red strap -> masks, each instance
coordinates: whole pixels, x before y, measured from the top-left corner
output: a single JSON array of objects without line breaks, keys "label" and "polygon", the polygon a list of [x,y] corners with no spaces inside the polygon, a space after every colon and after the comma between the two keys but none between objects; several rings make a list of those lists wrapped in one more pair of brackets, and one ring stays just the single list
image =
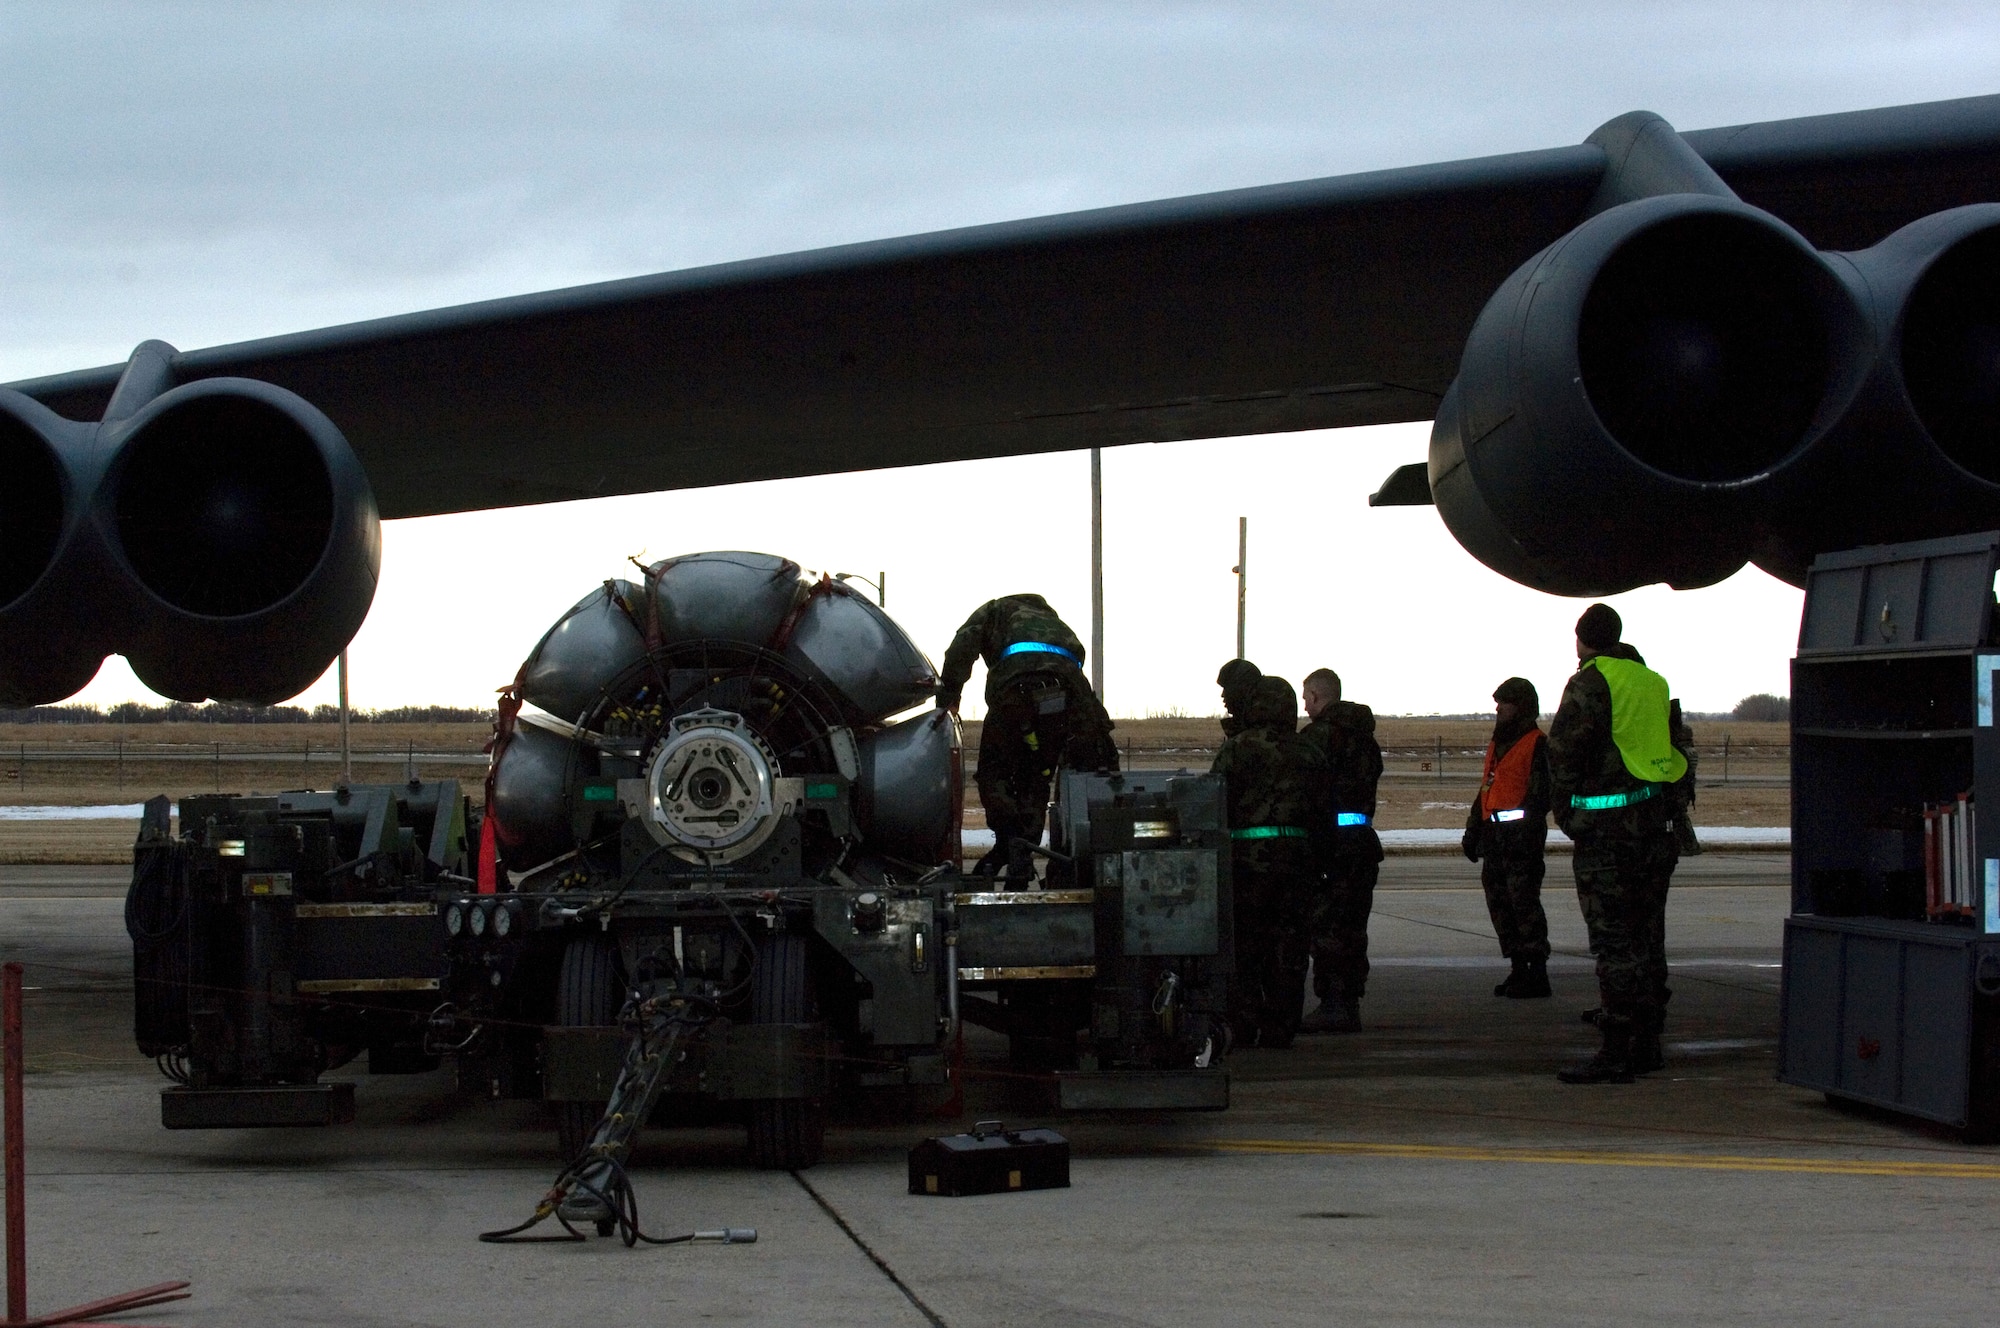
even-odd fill
[{"label": "red strap", "polygon": [[496,836],[496,823],[490,812],[489,802],[489,813],[483,818],[478,852],[477,869],[477,893],[484,895],[497,893],[498,871],[498,856]]},{"label": "red strap", "polygon": [[772,651],[782,653],[788,645],[804,613],[814,598],[824,595],[843,594],[856,597],[856,592],[846,585],[832,581],[824,572],[819,581],[810,585],[803,594],[798,596],[794,605],[781,622],[766,645]]},{"label": "red strap", "polygon": [[[658,579],[678,560],[669,559],[650,566],[641,563],[637,557],[632,557],[628,560],[641,571],[644,581],[647,610],[645,623],[641,624],[635,623],[641,630],[648,652],[657,651],[663,642],[659,613]],[[620,605],[630,614],[630,608],[619,599]]]},{"label": "red strap", "polygon": [[489,756],[489,766],[485,781],[482,831],[481,892],[490,892],[485,871],[485,854],[498,832],[494,793],[498,764],[515,731],[517,717],[523,703],[521,694],[526,668],[525,662],[515,680],[499,691],[492,737],[483,749]]}]

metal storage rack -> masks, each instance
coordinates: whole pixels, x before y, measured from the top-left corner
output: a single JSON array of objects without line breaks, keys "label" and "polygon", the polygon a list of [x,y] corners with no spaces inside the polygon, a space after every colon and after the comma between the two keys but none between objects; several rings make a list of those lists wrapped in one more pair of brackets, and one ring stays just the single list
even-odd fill
[{"label": "metal storage rack", "polygon": [[[2000,566],[2000,533],[1846,551],[1818,558],[1809,574],[1798,652],[1792,667],[1792,914],[1785,925],[1779,1080],[1956,1127],[1975,1139],[2000,1135],[2000,731],[1995,725],[1994,581]],[[1989,810],[1967,843],[1975,896],[1965,915],[1935,918],[1927,903],[1923,808],[1966,795]]]}]

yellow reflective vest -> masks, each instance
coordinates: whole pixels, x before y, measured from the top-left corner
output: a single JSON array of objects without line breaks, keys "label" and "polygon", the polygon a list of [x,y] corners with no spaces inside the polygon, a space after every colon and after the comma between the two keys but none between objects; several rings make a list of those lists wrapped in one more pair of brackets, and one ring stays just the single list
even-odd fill
[{"label": "yellow reflective vest", "polygon": [[1639,662],[1599,655],[1585,662],[1597,669],[1608,685],[1612,703],[1612,737],[1627,771],[1637,780],[1672,784],[1683,777],[1687,768],[1685,756],[1672,745],[1669,725],[1670,687],[1665,679]]}]

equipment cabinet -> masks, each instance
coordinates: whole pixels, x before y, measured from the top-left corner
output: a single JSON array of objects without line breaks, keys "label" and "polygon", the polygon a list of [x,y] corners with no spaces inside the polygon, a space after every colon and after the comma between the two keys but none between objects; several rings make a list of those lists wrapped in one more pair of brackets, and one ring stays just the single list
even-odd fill
[{"label": "equipment cabinet", "polygon": [[[1994,579],[2000,567],[2000,533],[1863,549],[1822,556],[1810,570],[1797,656],[1792,665],[1792,911],[1785,928],[1779,1080],[1956,1127],[1989,1138],[2000,1124],[2000,780],[2000,731],[1994,717]],[[1954,844],[1941,808],[1962,818],[1963,836]]]}]

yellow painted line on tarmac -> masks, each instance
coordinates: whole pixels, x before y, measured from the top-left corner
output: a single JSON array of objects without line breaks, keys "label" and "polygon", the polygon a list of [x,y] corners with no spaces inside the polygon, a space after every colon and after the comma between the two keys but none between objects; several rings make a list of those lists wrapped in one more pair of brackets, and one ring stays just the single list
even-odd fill
[{"label": "yellow painted line on tarmac", "polygon": [[1762,1156],[1509,1147],[1482,1147],[1296,1140],[1216,1140],[1208,1145],[1220,1152],[1257,1155],[1322,1155],[1394,1158],[1413,1160],[1516,1163],[1802,1174],[1956,1178],[2000,1181],[2000,1164]]}]

